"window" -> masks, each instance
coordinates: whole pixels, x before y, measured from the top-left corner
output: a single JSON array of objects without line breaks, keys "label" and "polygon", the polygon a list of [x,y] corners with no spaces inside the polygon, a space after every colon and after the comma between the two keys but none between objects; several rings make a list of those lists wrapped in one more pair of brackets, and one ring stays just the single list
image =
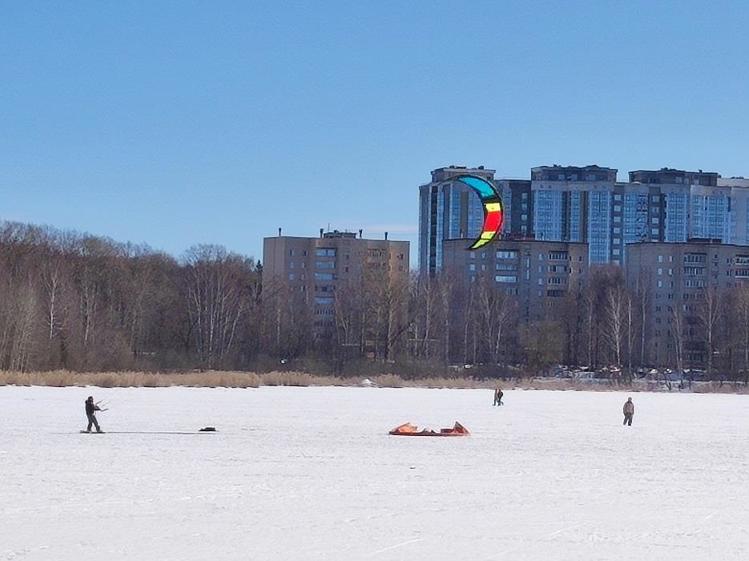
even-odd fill
[{"label": "window", "polygon": [[495,266],[495,270],[500,271],[517,271],[517,267],[515,264],[511,263],[496,263]]},{"label": "window", "polygon": [[663,261],[663,257],[662,255],[658,255],[657,259],[658,263],[662,263]]},{"label": "window", "polygon": [[513,275],[496,275],[495,278],[495,282],[502,283],[513,283],[517,282],[517,276]]},{"label": "window", "polygon": [[315,280],[325,281],[329,281],[334,280],[335,276],[333,273],[325,273],[315,272],[314,276]]},{"label": "window", "polygon": [[472,272],[476,270],[476,266],[475,263],[470,263],[469,266],[469,271],[473,271]]},{"label": "window", "polygon": [[315,297],[315,304],[322,305],[332,305],[334,301],[334,297]]},{"label": "window", "polygon": [[683,274],[687,276],[693,276],[704,275],[705,271],[704,267],[685,266],[683,269]]},{"label": "window", "polygon": [[335,261],[316,261],[314,266],[318,269],[334,269],[335,267]]},{"label": "window", "polygon": [[294,249],[290,249],[289,252],[289,256],[294,256]]},{"label": "window", "polygon": [[505,250],[503,251],[497,251],[496,254],[496,258],[499,259],[513,259],[517,258],[517,251],[511,250]]},{"label": "window", "polygon": [[662,268],[658,268],[657,270],[657,274],[660,275],[664,274],[663,273],[663,269]]},{"label": "window", "polygon": [[319,257],[335,257],[336,255],[336,249],[334,248],[317,248],[315,252],[315,255]]},{"label": "window", "polygon": [[549,254],[549,259],[552,260],[568,260],[568,252],[566,251],[550,251]]},{"label": "window", "polygon": [[702,253],[688,253],[684,254],[683,263],[706,263],[706,254]]},{"label": "window", "polygon": [[293,273],[289,273],[288,276],[288,280],[292,281],[295,280],[295,274]]}]

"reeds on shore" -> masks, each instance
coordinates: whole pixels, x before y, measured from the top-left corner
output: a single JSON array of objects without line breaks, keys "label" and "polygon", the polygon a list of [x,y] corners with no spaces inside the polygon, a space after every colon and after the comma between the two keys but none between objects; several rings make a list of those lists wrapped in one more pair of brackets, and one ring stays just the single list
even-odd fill
[{"label": "reeds on shore", "polygon": [[[261,386],[361,386],[365,377],[339,377],[328,375],[315,375],[307,372],[291,371],[276,371],[265,373],[226,371],[213,371],[174,373],[161,373],[128,371],[118,372],[78,372],[63,370],[41,372],[26,372],[0,371],[0,386],[99,387],[103,388],[136,387],[156,388],[161,387],[257,388]],[[617,391],[670,391],[655,381],[637,380],[628,385],[608,383],[590,383],[583,380],[533,377],[508,380],[478,379],[469,377],[431,377],[415,379],[405,379],[393,373],[369,377],[366,385],[389,388],[401,388],[412,387],[458,389],[490,389],[499,384],[505,389],[540,390]],[[702,382],[693,385],[688,391],[696,393],[749,393],[747,385],[734,383]]]}]

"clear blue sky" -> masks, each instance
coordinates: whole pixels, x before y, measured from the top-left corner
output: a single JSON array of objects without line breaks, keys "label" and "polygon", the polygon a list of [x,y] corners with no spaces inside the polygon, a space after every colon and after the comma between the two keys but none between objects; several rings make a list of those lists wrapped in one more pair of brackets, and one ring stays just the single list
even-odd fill
[{"label": "clear blue sky", "polygon": [[629,169],[675,167],[749,176],[749,7],[747,2],[525,2],[350,2],[168,2],[156,1],[0,2],[0,218],[74,229],[150,245],[178,256],[193,243],[216,243],[260,259],[263,237],[275,235],[280,225],[288,235],[315,235],[320,227],[363,229],[368,236],[416,240],[419,184],[428,180],[430,169],[448,164],[487,165],[506,177],[528,177],[530,166],[549,164],[598,164],[619,168],[621,180]]}]

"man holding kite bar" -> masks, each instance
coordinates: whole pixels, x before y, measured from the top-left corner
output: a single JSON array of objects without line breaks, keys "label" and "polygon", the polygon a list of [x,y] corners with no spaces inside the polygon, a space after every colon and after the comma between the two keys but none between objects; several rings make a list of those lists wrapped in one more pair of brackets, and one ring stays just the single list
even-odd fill
[{"label": "man holding kite bar", "polygon": [[95,412],[103,410],[93,401],[93,397],[89,396],[85,402],[85,407],[86,415],[88,420],[88,424],[86,432],[91,432],[92,425],[95,426],[97,433],[102,433],[101,429],[96,418]]}]

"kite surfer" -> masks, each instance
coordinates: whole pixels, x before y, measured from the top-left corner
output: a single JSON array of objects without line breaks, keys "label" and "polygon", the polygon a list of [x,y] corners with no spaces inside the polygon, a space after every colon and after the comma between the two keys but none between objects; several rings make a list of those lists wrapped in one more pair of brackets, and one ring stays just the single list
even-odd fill
[{"label": "kite surfer", "polygon": [[494,395],[494,401],[493,405],[495,406],[499,406],[503,405],[502,401],[503,393],[502,389],[498,386],[495,388]]},{"label": "kite surfer", "polygon": [[628,426],[631,426],[634,413],[634,405],[631,397],[629,397],[625,403],[623,407],[624,420],[623,423]]},{"label": "kite surfer", "polygon": [[95,426],[97,433],[102,433],[101,429],[96,418],[95,412],[103,410],[93,401],[93,396],[89,396],[85,402],[85,407],[86,415],[88,420],[88,424],[86,432],[91,432],[92,425]]}]

